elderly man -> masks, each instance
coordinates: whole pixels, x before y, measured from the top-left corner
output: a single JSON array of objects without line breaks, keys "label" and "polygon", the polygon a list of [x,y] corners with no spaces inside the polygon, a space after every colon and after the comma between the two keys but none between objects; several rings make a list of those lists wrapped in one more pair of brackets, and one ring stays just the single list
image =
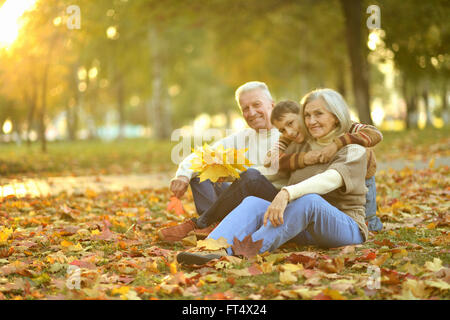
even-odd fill
[{"label": "elderly man", "polygon": [[[252,81],[244,84],[236,90],[235,97],[244,118],[250,128],[245,129],[217,141],[212,147],[222,145],[226,148],[233,148],[237,149],[248,148],[246,156],[255,166],[241,174],[241,178],[230,184],[226,182],[213,183],[209,180],[199,183],[199,178],[193,175],[194,171],[190,170],[191,161],[196,154],[191,154],[181,162],[174,178],[170,184],[170,189],[177,198],[182,197],[190,184],[193,195],[194,201],[199,218],[191,219],[179,225],[162,229],[158,233],[160,238],[165,241],[179,241],[193,231],[200,236],[207,236],[217,223],[239,204],[241,199],[247,195],[255,195],[271,202],[278,191],[273,185],[282,186],[284,181],[274,181],[277,176],[264,167],[263,162],[268,151],[279,138],[279,131],[271,125],[270,118],[274,102],[266,84],[262,82]],[[269,179],[261,179],[263,174]]]}]

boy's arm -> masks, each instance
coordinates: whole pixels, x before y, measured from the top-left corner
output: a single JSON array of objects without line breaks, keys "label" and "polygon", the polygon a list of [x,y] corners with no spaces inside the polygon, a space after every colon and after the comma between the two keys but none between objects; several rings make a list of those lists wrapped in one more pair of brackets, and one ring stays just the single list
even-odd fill
[{"label": "boy's arm", "polygon": [[281,158],[291,141],[287,138],[281,135],[279,139],[268,152],[265,158],[264,162],[264,166],[266,167],[270,167],[272,162],[279,160],[277,159],[273,159],[274,156],[278,154],[278,158]]},{"label": "boy's arm", "polygon": [[339,150],[344,146],[350,144],[358,144],[365,147],[372,147],[382,141],[383,137],[382,133],[374,126],[355,122],[352,125],[348,133],[346,133],[341,136],[334,139],[338,150]]}]

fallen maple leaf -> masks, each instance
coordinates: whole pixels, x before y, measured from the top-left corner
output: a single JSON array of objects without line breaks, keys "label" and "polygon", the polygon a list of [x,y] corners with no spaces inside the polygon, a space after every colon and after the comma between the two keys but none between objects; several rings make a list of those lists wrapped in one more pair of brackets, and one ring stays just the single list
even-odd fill
[{"label": "fallen maple leaf", "polygon": [[181,200],[174,196],[172,196],[168,205],[167,206],[166,211],[169,211],[174,210],[174,212],[178,215],[182,215],[186,212],[185,211],[182,205]]},{"label": "fallen maple leaf", "polygon": [[347,298],[343,296],[339,293],[339,291],[327,288],[323,290],[323,294],[326,296],[330,297],[333,300],[347,300]]},{"label": "fallen maple leaf", "polygon": [[316,259],[300,254],[294,254],[291,254],[286,260],[292,263],[300,263],[307,269],[311,269],[315,267],[316,263]]},{"label": "fallen maple leaf", "polygon": [[235,237],[234,236],[233,243],[234,243],[231,248],[232,248],[234,255],[238,255],[237,256],[241,255],[247,258],[250,258],[258,254],[260,249],[261,249],[263,243],[263,239],[253,242],[251,235],[248,235],[241,241]]},{"label": "fallen maple leaf", "polygon": [[279,278],[281,283],[286,284],[291,284],[297,282],[297,277],[290,271],[283,271],[285,272],[281,272]]},{"label": "fallen maple leaf", "polygon": [[425,262],[425,268],[430,271],[436,272],[443,268],[442,264],[442,260],[438,258],[434,258],[433,261],[434,262],[429,261]]},{"label": "fallen maple leaf", "polygon": [[3,244],[7,243],[7,241],[9,237],[13,232],[12,228],[5,228],[5,227],[0,230],[0,245]]},{"label": "fallen maple leaf", "polygon": [[344,266],[344,259],[340,257],[338,257],[331,260],[326,260],[322,261],[319,265],[319,268],[329,273],[338,273],[343,270]]}]

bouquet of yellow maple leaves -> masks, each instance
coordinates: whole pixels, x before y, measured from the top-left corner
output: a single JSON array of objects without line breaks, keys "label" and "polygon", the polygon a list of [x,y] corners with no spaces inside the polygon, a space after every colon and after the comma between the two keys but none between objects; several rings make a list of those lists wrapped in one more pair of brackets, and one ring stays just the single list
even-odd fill
[{"label": "bouquet of yellow maple leaves", "polygon": [[230,148],[226,149],[221,145],[214,149],[206,143],[202,147],[192,151],[198,156],[191,160],[191,170],[200,174],[199,175],[200,183],[208,179],[213,182],[216,182],[220,180],[230,179],[234,180],[240,177],[240,173],[247,170],[247,167],[253,165],[245,156],[245,152],[249,149],[238,149]]}]

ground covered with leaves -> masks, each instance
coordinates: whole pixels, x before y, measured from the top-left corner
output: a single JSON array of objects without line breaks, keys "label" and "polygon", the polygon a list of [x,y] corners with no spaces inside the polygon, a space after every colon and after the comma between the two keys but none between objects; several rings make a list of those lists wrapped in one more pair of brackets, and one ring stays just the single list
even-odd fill
[{"label": "ground covered with leaves", "polygon": [[132,191],[97,193],[91,190],[69,196],[64,193],[54,197],[34,199],[9,197],[0,201],[0,299],[450,299],[449,214],[449,169],[442,167],[423,170],[382,171],[377,173],[378,213],[384,224],[384,229],[378,233],[372,233],[366,244],[325,250],[288,244],[273,252],[247,258],[231,256],[212,261],[203,266],[189,267],[177,264],[175,257],[179,251],[211,249],[222,244],[203,241],[192,235],[177,243],[166,243],[158,239],[157,232],[161,227],[174,225],[196,214],[190,192],[182,200],[184,210],[176,206],[169,206],[170,194],[167,188]]}]

